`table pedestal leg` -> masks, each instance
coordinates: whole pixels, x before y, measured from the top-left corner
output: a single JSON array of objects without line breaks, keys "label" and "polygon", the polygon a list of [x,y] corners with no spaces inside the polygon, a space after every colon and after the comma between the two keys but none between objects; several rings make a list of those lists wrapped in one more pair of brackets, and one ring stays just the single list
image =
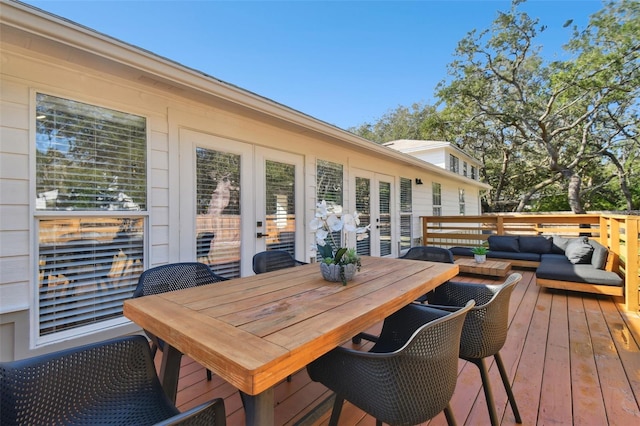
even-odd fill
[{"label": "table pedestal leg", "polygon": [[182,353],[170,345],[165,344],[160,370],[160,379],[164,390],[169,399],[175,404],[176,399],[179,374]]},{"label": "table pedestal leg", "polygon": [[245,410],[246,424],[248,426],[274,426],[274,392],[273,388],[270,388],[257,395],[251,395],[241,392],[241,395]]}]

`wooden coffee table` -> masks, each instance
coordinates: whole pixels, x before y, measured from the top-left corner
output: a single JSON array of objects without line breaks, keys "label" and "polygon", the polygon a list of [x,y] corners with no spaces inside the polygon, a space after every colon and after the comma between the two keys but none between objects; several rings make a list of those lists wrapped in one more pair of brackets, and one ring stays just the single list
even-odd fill
[{"label": "wooden coffee table", "polygon": [[454,261],[459,267],[460,274],[462,273],[500,278],[506,277],[511,271],[511,265],[509,262],[492,260],[488,259],[483,263],[477,263],[473,258],[460,258]]}]

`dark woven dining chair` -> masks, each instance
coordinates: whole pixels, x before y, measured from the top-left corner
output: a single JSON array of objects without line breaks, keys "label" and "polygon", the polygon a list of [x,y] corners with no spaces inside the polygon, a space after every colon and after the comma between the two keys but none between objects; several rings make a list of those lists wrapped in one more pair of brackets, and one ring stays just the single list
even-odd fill
[{"label": "dark woven dining chair", "polygon": [[449,263],[453,264],[454,262],[453,254],[448,249],[434,246],[417,246],[409,249],[400,259],[407,259],[429,261],[443,263]]},{"label": "dark woven dining chair", "polygon": [[428,301],[430,306],[442,309],[455,309],[466,304],[470,300],[475,300],[476,306],[468,313],[464,326],[460,343],[460,358],[473,363],[479,368],[492,426],[500,423],[496,411],[485,358],[493,356],[497,366],[517,423],[522,423],[521,418],[503,361],[499,352],[502,348],[507,337],[509,304],[511,294],[516,285],[522,278],[521,274],[513,273],[501,284],[492,285],[449,281],[443,284],[430,293]]},{"label": "dark woven dining chair", "polygon": [[[162,293],[224,281],[228,279],[214,273],[209,266],[203,263],[195,262],[182,262],[163,265],[151,268],[143,272],[139,278],[137,286],[133,294],[133,298]],[[154,356],[158,349],[163,350],[164,346],[164,342],[148,331],[144,330],[152,342],[152,352]],[[211,371],[207,369],[207,381],[212,379]]]},{"label": "dark woven dining chair", "polygon": [[306,264],[306,263],[295,259],[289,252],[282,250],[269,250],[261,252],[254,255],[253,260],[253,271],[257,274],[293,267]]},{"label": "dark woven dining chair", "polygon": [[344,400],[349,401],[376,419],[377,426],[383,423],[408,425],[425,422],[444,410],[449,425],[455,425],[455,420],[449,404],[456,385],[461,331],[467,313],[475,304],[470,301],[466,307],[452,313],[416,304],[408,305],[385,319],[379,339],[368,353],[343,347],[336,348],[309,364],[307,368],[310,377],[336,393],[329,425],[337,425]]},{"label": "dark woven dining chair", "polygon": [[[432,246],[416,246],[409,249],[400,259],[418,260],[435,262],[440,263],[448,263],[453,264],[454,262],[453,254],[448,249]],[[352,338],[352,342],[355,344],[360,344],[363,339],[374,342],[376,341],[378,337],[372,334],[366,332],[362,332]],[[416,301],[422,303],[428,299],[426,294],[417,298]]]},{"label": "dark woven dining chair", "polygon": [[142,336],[128,336],[20,360],[0,363],[0,425],[39,425],[43,424],[92,425],[104,424],[115,425],[226,425],[224,401],[218,398],[182,413],[170,401],[165,394],[158,378],[147,339]]}]

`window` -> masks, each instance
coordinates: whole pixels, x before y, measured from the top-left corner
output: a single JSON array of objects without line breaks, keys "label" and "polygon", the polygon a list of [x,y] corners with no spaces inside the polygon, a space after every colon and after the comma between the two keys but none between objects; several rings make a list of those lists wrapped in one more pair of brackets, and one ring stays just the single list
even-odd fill
[{"label": "window", "polygon": [[455,173],[459,173],[459,161],[458,157],[457,157],[452,154],[451,153],[449,157],[450,161],[450,171],[454,172]]},{"label": "window", "polygon": [[[318,160],[316,172],[317,174],[316,179],[316,196],[318,202],[325,200],[328,206],[336,206],[343,207],[343,165],[322,160]],[[340,241],[339,244],[344,244],[341,240],[343,234],[339,231],[334,233],[334,238],[336,242]]]},{"label": "window", "polygon": [[465,191],[463,188],[459,188],[459,211],[460,215],[465,215]]},{"label": "window", "polygon": [[[36,223],[38,239],[38,337],[53,336],[66,337],[90,331],[99,323],[101,328],[124,321],[122,317],[122,301],[131,297],[139,275],[144,270],[144,240],[147,204],[146,119],[135,115],[43,94],[36,94]],[[59,337],[45,337],[45,341]]]},{"label": "window", "polygon": [[471,179],[477,180],[477,170],[475,166],[471,166]]},{"label": "window", "polygon": [[442,216],[442,207],[441,184],[434,182],[432,184],[432,200],[433,212],[433,216]]},{"label": "window", "polygon": [[466,178],[468,175],[468,166],[467,162],[463,162],[463,174]]},{"label": "window", "polygon": [[400,178],[400,250],[402,251],[411,247],[412,235],[412,183],[411,179],[404,178]]}]

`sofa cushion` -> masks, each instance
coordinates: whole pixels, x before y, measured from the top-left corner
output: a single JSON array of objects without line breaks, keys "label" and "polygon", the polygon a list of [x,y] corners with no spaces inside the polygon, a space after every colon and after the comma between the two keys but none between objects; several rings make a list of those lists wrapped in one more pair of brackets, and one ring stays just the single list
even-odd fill
[{"label": "sofa cushion", "polygon": [[454,254],[452,255],[461,256],[467,256],[472,257],[474,256],[472,252],[471,253],[471,248],[467,247],[451,247],[449,250]]},{"label": "sofa cushion", "polygon": [[508,251],[499,251],[489,250],[487,254],[487,258],[495,258],[506,259],[519,260],[539,262],[541,254],[533,253],[516,252]]},{"label": "sofa cushion", "polygon": [[551,261],[546,257],[552,255],[543,255],[543,259],[536,271],[536,278],[565,281],[604,285],[619,286],[623,286],[623,279],[615,273],[594,268],[591,264],[571,264],[568,259]]},{"label": "sofa cushion", "polygon": [[587,237],[581,237],[573,240],[568,244],[565,250],[565,255],[571,263],[576,264],[591,264],[592,254],[594,249],[589,242]]},{"label": "sofa cushion", "polygon": [[499,236],[493,235],[488,237],[489,250],[493,251],[514,252],[519,252],[518,236]]},{"label": "sofa cushion", "polygon": [[518,241],[519,247],[519,252],[534,253],[541,254],[550,253],[552,248],[553,242],[551,237],[537,236],[520,236]]},{"label": "sofa cushion", "polygon": [[560,254],[564,254],[565,250],[567,246],[573,239],[574,238],[566,238],[561,236],[557,236],[556,235],[552,236],[552,245],[551,252],[553,253]]},{"label": "sofa cushion", "polygon": [[595,241],[591,240],[590,245],[594,248],[591,259],[591,263],[595,268],[604,270],[608,255],[608,250],[606,247]]}]

